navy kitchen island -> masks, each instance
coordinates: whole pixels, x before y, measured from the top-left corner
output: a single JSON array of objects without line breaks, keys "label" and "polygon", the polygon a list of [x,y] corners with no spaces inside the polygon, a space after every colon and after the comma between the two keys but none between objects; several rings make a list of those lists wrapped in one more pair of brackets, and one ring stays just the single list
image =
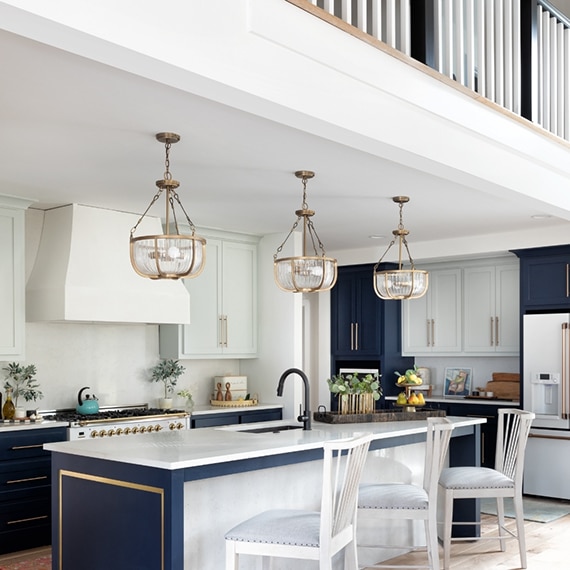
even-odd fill
[{"label": "navy kitchen island", "polygon": [[[183,431],[101,440],[52,443],[45,446],[52,452],[52,532],[53,570],[147,570],[220,570],[224,565],[224,533],[234,524],[266,508],[319,508],[322,447],[324,441],[350,436],[355,432],[371,432],[375,434],[370,453],[370,464],[373,469],[375,456],[398,454],[398,463],[423,464],[426,421],[406,421],[332,425],[315,422],[311,431],[291,430],[274,433],[246,433],[246,425]],[[450,447],[450,465],[476,465],[481,418],[449,417],[455,426]]]}]

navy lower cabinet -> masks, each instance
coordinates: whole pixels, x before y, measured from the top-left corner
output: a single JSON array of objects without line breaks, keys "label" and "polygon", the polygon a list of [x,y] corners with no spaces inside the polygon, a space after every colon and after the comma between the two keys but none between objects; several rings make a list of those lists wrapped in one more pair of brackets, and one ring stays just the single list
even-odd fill
[{"label": "navy lower cabinet", "polygon": [[280,408],[261,410],[256,410],[252,411],[236,408],[229,412],[212,413],[201,415],[195,415],[191,417],[191,428],[196,428],[213,427],[234,424],[250,423],[282,420],[282,409]]},{"label": "navy lower cabinet", "polygon": [[43,450],[43,443],[61,441],[66,439],[66,428],[26,429],[19,430],[11,426],[0,434],[0,554],[44,546],[51,544],[51,453]]},{"label": "navy lower cabinet", "polygon": [[450,404],[447,411],[448,415],[481,418],[487,419],[485,423],[481,425],[479,446],[480,450],[480,464],[484,467],[494,468],[495,462],[496,441],[498,422],[498,413],[499,405],[456,404]]}]

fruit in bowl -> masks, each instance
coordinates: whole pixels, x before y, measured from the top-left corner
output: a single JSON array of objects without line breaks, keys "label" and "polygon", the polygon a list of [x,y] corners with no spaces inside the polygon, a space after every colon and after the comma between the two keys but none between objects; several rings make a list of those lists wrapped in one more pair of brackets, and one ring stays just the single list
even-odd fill
[{"label": "fruit in bowl", "polygon": [[403,375],[397,371],[394,373],[398,376],[397,385],[401,386],[404,385],[421,385],[422,381],[421,377],[417,373],[417,367],[415,364],[413,369],[408,369]]}]

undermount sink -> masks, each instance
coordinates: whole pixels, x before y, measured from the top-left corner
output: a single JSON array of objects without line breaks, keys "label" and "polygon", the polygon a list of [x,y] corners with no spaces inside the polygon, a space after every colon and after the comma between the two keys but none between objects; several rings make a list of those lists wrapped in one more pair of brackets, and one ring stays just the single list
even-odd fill
[{"label": "undermount sink", "polygon": [[301,429],[304,427],[301,425],[282,425],[280,426],[276,426],[262,427],[239,430],[243,433],[278,433],[284,431],[299,429]]}]

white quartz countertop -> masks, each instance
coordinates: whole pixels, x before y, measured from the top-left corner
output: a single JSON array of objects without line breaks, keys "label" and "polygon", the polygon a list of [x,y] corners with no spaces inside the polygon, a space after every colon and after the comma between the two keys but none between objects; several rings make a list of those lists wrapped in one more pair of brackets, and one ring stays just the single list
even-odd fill
[{"label": "white quartz countertop", "polygon": [[61,421],[38,421],[34,422],[26,421],[18,421],[0,420],[0,433],[6,433],[10,431],[51,428],[60,427],[68,427],[69,422]]},{"label": "white quartz countertop", "polygon": [[[325,441],[342,438],[352,437],[355,433],[366,432],[375,434],[375,440],[418,434],[426,431],[426,421],[408,421],[338,424],[313,423],[313,429],[309,431],[298,429],[284,431],[277,433],[246,433],[242,430],[295,423],[293,422],[277,421],[212,428],[205,428],[172,432],[165,432],[108,439],[71,441],[45,444],[45,450],[93,458],[172,470],[203,466],[268,456],[292,453],[321,448]],[[483,418],[448,417],[456,427],[473,425],[486,422]]]}]

